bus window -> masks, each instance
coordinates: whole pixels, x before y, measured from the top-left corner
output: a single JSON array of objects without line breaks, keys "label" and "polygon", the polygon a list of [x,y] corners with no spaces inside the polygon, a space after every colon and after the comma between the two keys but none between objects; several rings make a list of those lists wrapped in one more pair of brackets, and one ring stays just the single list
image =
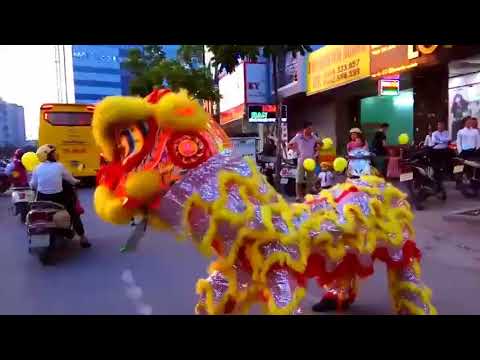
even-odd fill
[{"label": "bus window", "polygon": [[45,120],[52,125],[57,126],[90,126],[92,119],[92,113],[88,112],[47,112],[43,115]]}]

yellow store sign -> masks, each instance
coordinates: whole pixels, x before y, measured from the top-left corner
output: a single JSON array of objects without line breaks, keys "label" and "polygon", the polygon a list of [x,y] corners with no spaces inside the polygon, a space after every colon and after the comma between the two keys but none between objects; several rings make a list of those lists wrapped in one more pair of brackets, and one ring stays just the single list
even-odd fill
[{"label": "yellow store sign", "polygon": [[307,79],[307,96],[356,81],[370,76],[370,45],[327,45],[311,53],[308,58]]}]

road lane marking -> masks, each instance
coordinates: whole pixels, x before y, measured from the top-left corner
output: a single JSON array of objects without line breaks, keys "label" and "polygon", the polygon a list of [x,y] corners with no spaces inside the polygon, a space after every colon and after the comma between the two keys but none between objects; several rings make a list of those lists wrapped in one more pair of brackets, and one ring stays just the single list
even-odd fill
[{"label": "road lane marking", "polygon": [[153,310],[152,306],[143,302],[143,291],[141,287],[136,284],[132,271],[129,269],[127,269],[122,272],[121,279],[125,285],[125,293],[127,297],[133,304],[137,313],[141,315],[153,315]]}]

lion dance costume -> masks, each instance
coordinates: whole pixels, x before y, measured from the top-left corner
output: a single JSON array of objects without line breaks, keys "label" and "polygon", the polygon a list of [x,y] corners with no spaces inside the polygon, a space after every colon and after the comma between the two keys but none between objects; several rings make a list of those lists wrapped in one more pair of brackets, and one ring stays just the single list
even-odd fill
[{"label": "lion dance costume", "polygon": [[94,199],[96,212],[105,221],[117,224],[128,224],[134,216],[147,216],[150,227],[173,232],[179,238],[192,240],[203,254],[217,258],[209,267],[209,277],[197,282],[198,303],[195,312],[204,314],[246,313],[252,303],[261,302],[269,314],[293,314],[298,310],[304,297],[308,279],[315,278],[320,286],[326,289],[325,299],[334,300],[340,309],[356,300],[358,279],[373,274],[373,261],[379,259],[387,264],[389,287],[395,311],[400,314],[435,314],[436,310],[431,303],[431,291],[422,283],[419,264],[420,252],[414,243],[413,215],[403,193],[380,178],[366,177],[340,184],[315,196],[307,196],[304,204],[289,204],[270,186],[252,162],[232,155],[230,141],[223,131],[196,102],[183,91],[176,93],[164,89],[154,91],[146,99],[131,97],[108,97],[97,105],[93,121],[94,136],[108,163],[99,171]]}]

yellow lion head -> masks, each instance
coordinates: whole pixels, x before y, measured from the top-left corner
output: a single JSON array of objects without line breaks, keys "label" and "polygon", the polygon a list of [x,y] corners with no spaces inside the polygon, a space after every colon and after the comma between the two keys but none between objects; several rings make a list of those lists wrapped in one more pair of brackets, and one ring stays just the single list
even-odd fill
[{"label": "yellow lion head", "polygon": [[94,197],[95,210],[104,221],[120,224],[128,223],[133,216],[141,214],[145,215],[158,206],[163,195],[169,190],[170,186],[182,177],[188,170],[196,167],[212,156],[231,146],[226,135],[197,101],[191,98],[184,89],[176,93],[166,89],[157,89],[145,98],[114,96],[106,98],[97,105],[93,116],[92,127],[95,140],[100,147],[104,158],[108,163],[100,169],[97,180],[98,184]]}]

